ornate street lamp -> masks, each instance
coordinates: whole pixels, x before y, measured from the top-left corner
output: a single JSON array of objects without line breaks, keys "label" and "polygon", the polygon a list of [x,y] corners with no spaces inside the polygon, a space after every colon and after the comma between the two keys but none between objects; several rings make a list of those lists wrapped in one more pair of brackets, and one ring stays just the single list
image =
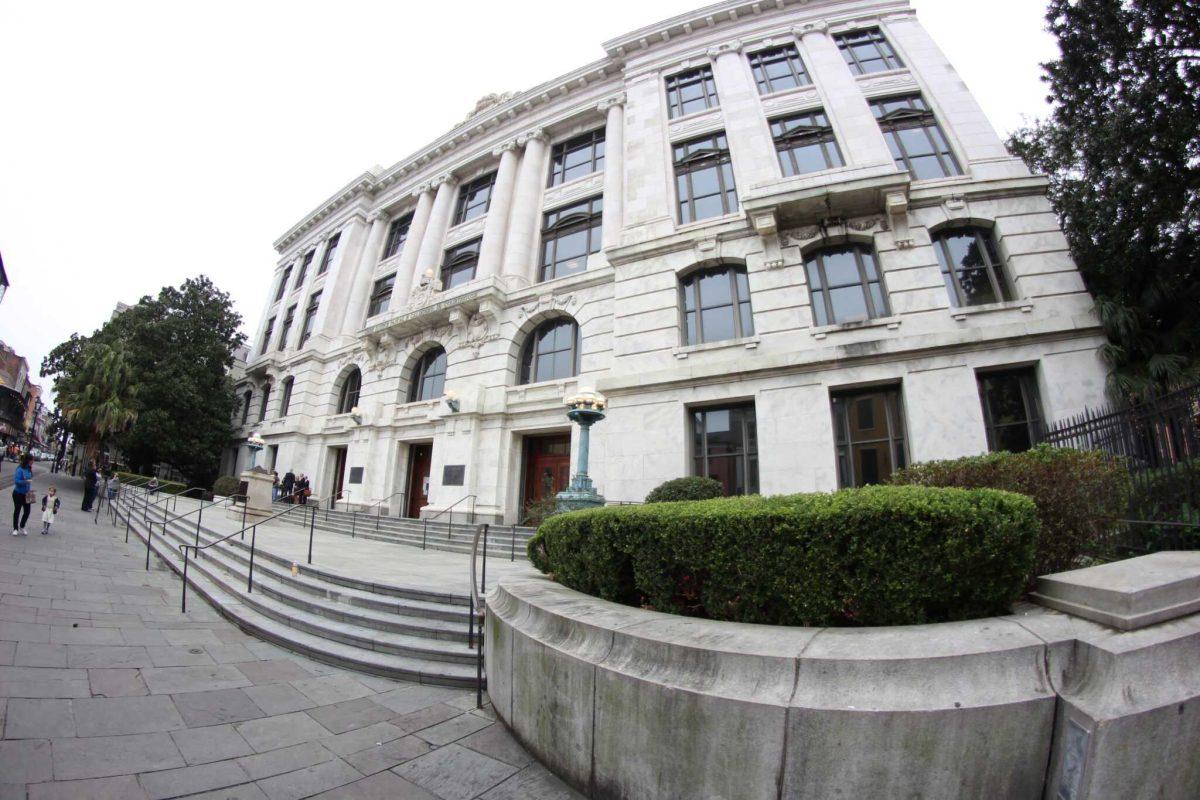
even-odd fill
[{"label": "ornate street lamp", "polygon": [[605,498],[596,491],[588,474],[590,426],[605,418],[604,412],[608,399],[592,390],[584,390],[565,401],[568,408],[567,417],[580,426],[580,437],[577,470],[568,488],[557,495],[557,511],[567,511],[604,506]]},{"label": "ornate street lamp", "polygon": [[262,450],[265,444],[264,440],[255,433],[252,433],[247,439],[246,444],[250,454],[250,463],[248,469],[253,470],[256,466],[256,459],[258,452]]}]

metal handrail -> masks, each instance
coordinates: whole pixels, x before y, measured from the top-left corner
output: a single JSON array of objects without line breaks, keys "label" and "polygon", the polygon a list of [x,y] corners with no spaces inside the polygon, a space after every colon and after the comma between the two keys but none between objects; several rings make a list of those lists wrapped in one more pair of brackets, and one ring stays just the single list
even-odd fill
[{"label": "metal handrail", "polygon": [[406,498],[406,490],[398,490],[400,491],[394,492],[386,497],[368,505],[363,509],[364,511],[372,507],[376,507],[377,511],[376,518],[376,530],[379,530],[379,520],[381,505],[382,503],[387,502],[398,495]]},{"label": "metal handrail", "polygon": [[471,500],[470,522],[474,523],[475,511],[475,502],[477,495],[471,494],[463,497],[451,504],[434,515],[423,519],[422,542],[422,550],[426,549],[426,543],[428,524],[443,515],[449,513],[449,517],[447,523],[447,539],[451,539],[452,533],[453,509],[460,503],[468,499]]},{"label": "metal handrail", "polygon": [[[202,499],[199,507],[175,516],[169,519],[164,518],[161,523],[165,538],[168,525],[192,514],[197,514],[195,537],[195,544],[199,545],[202,517],[204,509],[221,504],[235,504],[238,499],[248,502],[248,496],[235,494],[228,496],[221,500],[214,500],[205,505],[205,501]],[[244,527],[248,503],[243,501],[242,523]],[[152,521],[148,523],[147,533],[148,539],[152,532],[152,528],[155,523]]]},{"label": "metal handrail", "polygon": [[[152,507],[161,509],[165,518],[167,510],[164,504],[174,498],[176,502],[173,508],[177,508],[177,499],[181,494],[186,496],[190,492],[196,491],[205,492],[210,490],[199,487],[191,487],[183,492],[158,498],[152,502],[147,501],[143,509],[143,521],[147,526],[145,569],[149,571],[152,532],[153,524],[150,520],[150,511]],[[201,502],[203,497],[202,493]]]},{"label": "metal handrail", "polygon": [[531,515],[527,515],[517,521],[517,522],[510,526],[510,561],[515,561],[515,528],[521,526],[530,520]]},{"label": "metal handrail", "polygon": [[[486,574],[488,523],[477,526],[471,549],[470,580],[468,647],[476,649],[476,663],[477,669],[476,682],[477,708],[482,708],[483,662],[483,625],[486,613],[486,604],[480,592],[486,592]],[[483,557],[481,584],[476,584],[476,566],[481,536],[483,541]],[[478,625],[478,647],[474,645],[476,624]],[[476,609],[479,609],[479,619],[476,623]]]}]

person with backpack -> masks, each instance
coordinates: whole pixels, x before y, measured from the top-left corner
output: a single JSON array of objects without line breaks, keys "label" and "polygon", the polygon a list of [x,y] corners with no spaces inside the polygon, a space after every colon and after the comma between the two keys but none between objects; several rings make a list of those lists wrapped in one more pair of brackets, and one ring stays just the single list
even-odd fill
[{"label": "person with backpack", "polygon": [[12,536],[26,535],[25,526],[31,511],[31,507],[35,497],[32,487],[32,458],[31,454],[26,454],[20,459],[20,464],[14,475],[14,485],[12,496],[14,506]]}]

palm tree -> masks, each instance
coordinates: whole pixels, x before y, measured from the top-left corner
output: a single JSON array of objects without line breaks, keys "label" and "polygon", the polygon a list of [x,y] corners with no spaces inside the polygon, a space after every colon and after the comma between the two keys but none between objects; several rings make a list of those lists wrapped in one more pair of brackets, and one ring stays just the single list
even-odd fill
[{"label": "palm tree", "polygon": [[88,347],[78,373],[70,377],[59,393],[58,403],[66,420],[72,425],[87,431],[85,450],[87,459],[93,460],[105,436],[123,431],[135,421],[138,413],[131,406],[137,391],[133,379],[133,369],[124,346],[95,343]]}]

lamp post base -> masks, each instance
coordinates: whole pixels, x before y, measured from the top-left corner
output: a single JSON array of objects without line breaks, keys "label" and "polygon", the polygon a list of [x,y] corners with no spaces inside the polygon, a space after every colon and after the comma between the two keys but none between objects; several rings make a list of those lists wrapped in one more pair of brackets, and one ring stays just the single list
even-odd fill
[{"label": "lamp post base", "polygon": [[556,495],[556,512],[562,512],[578,510],[605,506],[606,499],[594,489],[590,478],[585,475],[576,474],[569,487]]}]

